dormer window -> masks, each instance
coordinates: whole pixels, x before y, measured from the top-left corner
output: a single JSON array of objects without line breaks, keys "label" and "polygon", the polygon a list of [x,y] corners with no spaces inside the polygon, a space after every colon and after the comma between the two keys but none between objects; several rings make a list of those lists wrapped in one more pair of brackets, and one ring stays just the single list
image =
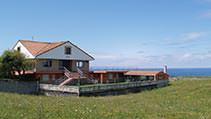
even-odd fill
[{"label": "dormer window", "polygon": [[21,51],[21,47],[17,47],[17,51],[20,52]]},{"label": "dormer window", "polygon": [[66,55],[70,55],[71,53],[71,47],[65,47],[65,53]]}]

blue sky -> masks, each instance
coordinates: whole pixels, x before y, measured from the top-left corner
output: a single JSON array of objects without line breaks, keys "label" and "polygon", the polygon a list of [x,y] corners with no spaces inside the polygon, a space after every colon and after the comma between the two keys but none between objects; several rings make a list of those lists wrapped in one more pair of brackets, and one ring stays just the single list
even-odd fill
[{"label": "blue sky", "polygon": [[59,0],[16,0],[0,0],[0,50],[1,54],[5,50],[11,48],[18,39],[31,39],[34,35],[34,39],[40,41],[58,41],[69,40],[86,50],[89,53],[94,56],[96,60],[91,63],[91,66],[111,66],[141,68],[153,68],[162,67],[165,63],[170,67],[211,67],[211,0]]}]

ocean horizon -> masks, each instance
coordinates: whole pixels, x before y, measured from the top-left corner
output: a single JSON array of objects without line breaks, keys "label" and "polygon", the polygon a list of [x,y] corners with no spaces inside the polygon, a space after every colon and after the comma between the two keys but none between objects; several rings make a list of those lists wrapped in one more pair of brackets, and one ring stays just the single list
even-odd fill
[{"label": "ocean horizon", "polygon": [[[211,68],[168,68],[168,74],[173,77],[178,76],[211,76]],[[91,69],[92,71],[97,70],[148,70],[159,71],[164,69],[162,68],[124,68],[114,67],[110,68],[104,67],[92,67]]]}]

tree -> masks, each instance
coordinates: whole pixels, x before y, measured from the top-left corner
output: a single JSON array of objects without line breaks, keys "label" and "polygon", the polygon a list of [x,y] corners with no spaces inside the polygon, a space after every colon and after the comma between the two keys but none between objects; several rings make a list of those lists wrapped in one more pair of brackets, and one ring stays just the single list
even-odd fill
[{"label": "tree", "polygon": [[[27,60],[24,55],[24,54],[21,53],[17,51],[13,50],[8,50],[4,52],[0,58],[0,64],[1,76],[5,78],[20,78],[24,76],[25,75],[25,71],[32,68],[32,62],[31,60]],[[19,75],[16,75],[16,71],[17,73]]]},{"label": "tree", "polygon": [[2,73],[3,70],[1,61],[3,60],[1,60],[2,58],[0,55],[0,78],[1,78],[5,77],[3,75],[3,71]]}]

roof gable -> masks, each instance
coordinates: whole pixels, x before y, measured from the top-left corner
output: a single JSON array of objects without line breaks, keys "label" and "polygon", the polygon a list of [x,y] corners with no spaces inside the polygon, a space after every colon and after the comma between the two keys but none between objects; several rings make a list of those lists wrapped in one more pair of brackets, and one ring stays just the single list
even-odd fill
[{"label": "roof gable", "polygon": [[[83,50],[69,41],[53,42],[43,42],[37,41],[23,40],[19,40],[16,44],[13,49],[17,49],[18,45],[21,44],[22,48],[23,46],[27,53],[30,54],[31,54],[31,58],[38,58],[55,59],[63,59],[68,60],[72,59],[79,60],[94,60],[94,58]],[[72,54],[67,56],[64,53],[64,47],[62,46],[70,46],[72,49]]]},{"label": "roof gable", "polygon": [[[48,51],[42,53],[36,56],[36,58],[45,59],[56,59],[71,60],[80,60],[87,61],[94,60],[94,58],[84,51],[75,45],[68,41],[64,43],[63,44],[56,47]],[[71,54],[65,54],[65,49],[66,47],[70,47],[71,49]]]},{"label": "roof gable", "polygon": [[18,41],[13,48],[13,50],[18,50],[18,48],[20,48],[20,52],[24,54],[26,58],[30,58],[31,59],[35,58],[34,55],[30,52],[29,51],[20,41]]},{"label": "roof gable", "polygon": [[64,44],[66,42],[41,42],[37,41],[23,40],[19,40],[32,55],[35,56],[39,55],[52,49],[59,46],[60,45]]}]

